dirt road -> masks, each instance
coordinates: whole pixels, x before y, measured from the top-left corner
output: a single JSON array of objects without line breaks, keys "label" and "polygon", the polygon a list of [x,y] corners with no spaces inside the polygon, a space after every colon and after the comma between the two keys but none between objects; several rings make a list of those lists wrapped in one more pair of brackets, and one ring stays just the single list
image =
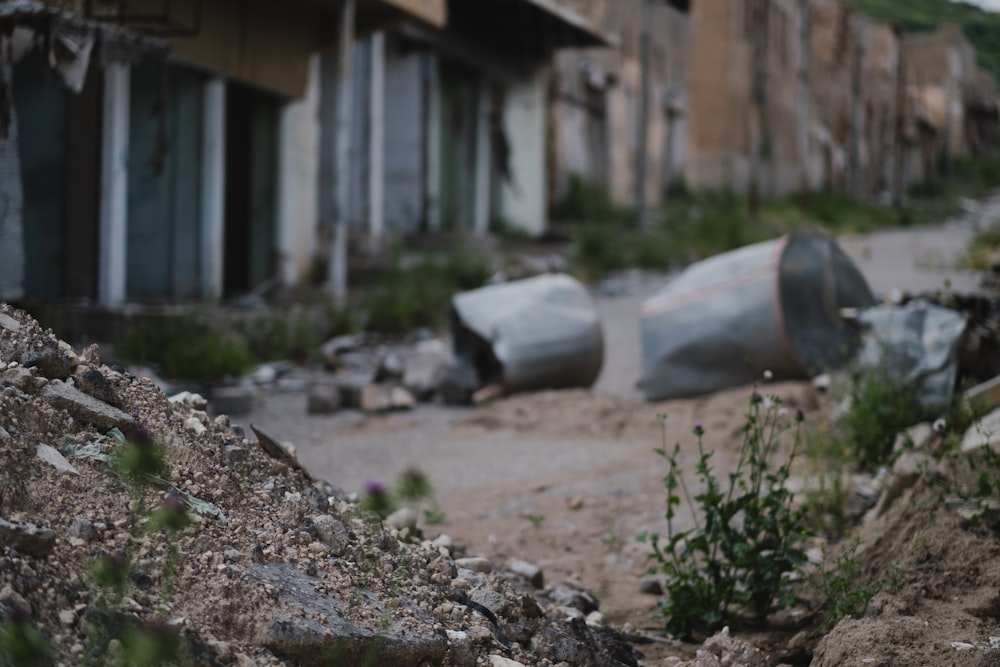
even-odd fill
[{"label": "dirt road", "polygon": [[[474,410],[428,406],[406,413],[369,417],[349,410],[329,417],[306,416],[305,395],[294,393],[271,395],[255,413],[237,421],[254,423],[277,438],[294,443],[302,463],[317,476],[349,491],[360,491],[368,479],[390,484],[406,467],[418,467],[430,477],[445,522],[424,528],[429,538],[443,531],[469,550],[503,564],[512,559],[530,560],[544,569],[547,582],[562,579],[576,581],[599,596],[603,612],[617,622],[654,630],[656,598],[639,592],[649,548],[634,539],[641,530],[663,530],[663,462],[651,451],[663,443],[659,414],[666,414],[666,443],[695,443],[690,431],[696,422],[704,423],[706,447],[716,452],[714,462],[721,469],[738,446],[749,389],[736,389],[701,398],[657,403],[644,402],[635,386],[639,375],[638,305],[661,286],[668,277],[639,274],[625,277],[625,293],[596,297],[605,327],[605,367],[594,389],[517,395]],[[956,260],[976,227],[1000,219],[1000,197],[995,197],[975,216],[930,229],[893,231],[842,240],[844,248],[855,259],[878,295],[897,287],[913,293],[942,287],[947,280],[953,289],[967,292],[978,288],[978,275],[956,268]],[[806,413],[807,420],[817,415],[820,405],[809,383],[787,383],[765,388]],[[684,456],[693,458],[690,445]]]}]

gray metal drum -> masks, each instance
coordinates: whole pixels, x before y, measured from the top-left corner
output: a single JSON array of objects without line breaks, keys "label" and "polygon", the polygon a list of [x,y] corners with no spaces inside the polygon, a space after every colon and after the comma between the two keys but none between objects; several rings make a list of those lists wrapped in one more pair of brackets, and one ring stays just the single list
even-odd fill
[{"label": "gray metal drum", "polygon": [[603,335],[595,303],[585,287],[573,278],[564,274],[547,274],[531,278],[489,286],[456,295],[452,301],[452,332],[455,357],[475,369],[481,384],[500,382],[506,391],[590,386],[597,378],[603,362]]},{"label": "gray metal drum", "polygon": [[855,355],[860,341],[858,327],[840,317],[841,309],[849,307],[864,308],[876,303],[870,289],[855,265],[833,240],[815,233],[800,233],[742,248],[695,263],[641,305],[642,389],[649,400],[692,396],[753,382],[767,369],[774,379],[805,379],[843,364]]}]

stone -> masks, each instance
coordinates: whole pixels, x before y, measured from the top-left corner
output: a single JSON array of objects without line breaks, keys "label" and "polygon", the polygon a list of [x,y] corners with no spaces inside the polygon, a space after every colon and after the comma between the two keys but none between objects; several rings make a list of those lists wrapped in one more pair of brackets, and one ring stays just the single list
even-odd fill
[{"label": "stone", "polygon": [[494,654],[489,656],[490,667],[526,667],[523,663],[498,655]]},{"label": "stone", "polygon": [[197,435],[201,435],[205,433],[207,429],[200,419],[195,416],[191,416],[185,420],[184,425],[187,430],[191,431]]},{"label": "stone", "polygon": [[493,383],[476,390],[472,395],[471,400],[474,405],[483,405],[493,401],[503,396],[504,392],[504,386],[500,383]]},{"label": "stone", "polygon": [[405,358],[402,385],[408,389],[418,401],[426,402],[432,400],[437,393],[441,374],[449,361],[448,351],[440,341],[432,340],[421,344]]},{"label": "stone", "polygon": [[375,383],[383,383],[389,381],[395,381],[403,379],[405,367],[402,357],[397,352],[388,352],[380,358],[375,372],[374,379]]},{"label": "stone", "polygon": [[67,627],[71,627],[75,624],[76,618],[76,614],[73,610],[69,609],[67,610],[61,610],[58,615],[59,620],[61,625]]},{"label": "stone", "polygon": [[239,385],[216,387],[211,390],[209,398],[209,404],[214,414],[243,415],[250,413],[253,409],[256,397],[256,392],[253,386]]},{"label": "stone", "polygon": [[100,349],[98,344],[92,343],[83,349],[80,356],[82,361],[88,365],[96,367],[101,365]]},{"label": "stone", "polygon": [[36,446],[36,456],[40,459],[48,463],[59,472],[69,474],[78,475],[79,473],[57,449],[45,444],[40,444]]},{"label": "stone", "polygon": [[29,617],[32,612],[31,604],[8,584],[3,586],[0,590],[0,603],[18,610]]},{"label": "stone", "polygon": [[464,631],[455,631],[450,629],[446,629],[446,634],[449,645],[449,655],[451,664],[460,665],[476,665],[476,655],[472,639],[468,633]]},{"label": "stone", "polygon": [[343,522],[331,515],[327,514],[323,514],[312,517],[312,522],[316,530],[318,536],[322,543],[329,547],[332,554],[336,556],[340,556],[344,554],[350,542],[350,534]]},{"label": "stone", "polygon": [[388,526],[401,530],[405,528],[412,530],[416,528],[418,517],[417,511],[409,507],[402,507],[393,512],[386,517],[385,522]]},{"label": "stone", "polygon": [[515,573],[520,575],[527,579],[534,588],[539,589],[544,587],[544,575],[542,570],[536,565],[527,561],[521,560],[516,560],[509,564],[508,569]]},{"label": "stone", "polygon": [[553,600],[557,605],[572,607],[577,609],[585,615],[598,609],[598,602],[594,596],[587,592],[565,583],[558,583],[546,592],[547,596]]},{"label": "stone", "polygon": [[93,368],[81,367],[74,376],[74,383],[76,387],[85,393],[97,399],[120,409],[124,407],[123,403],[109,380],[98,370]]},{"label": "stone", "polygon": [[457,361],[443,365],[439,370],[436,382],[440,396],[446,404],[461,405],[467,405],[471,403],[473,395],[480,385],[480,381],[474,368],[466,364]]},{"label": "stone", "polygon": [[0,545],[7,546],[27,555],[40,558],[44,558],[50,554],[55,544],[55,534],[51,529],[39,527],[31,523],[23,524],[16,523],[0,518]]},{"label": "stone", "polygon": [[482,557],[469,557],[465,558],[460,558],[455,560],[455,565],[459,568],[461,568],[484,574],[489,574],[493,569],[493,565],[491,561]]},{"label": "stone", "polygon": [[[448,650],[447,635],[439,631],[437,621],[410,598],[400,594],[394,602],[399,608],[388,609],[383,602],[373,596],[365,596],[366,611],[370,611],[373,618],[384,618],[387,622],[376,627],[366,627],[349,618],[350,612],[341,601],[314,588],[315,581],[289,563],[249,565],[246,571],[251,583],[272,587],[278,591],[278,606],[264,617],[255,633],[263,645],[278,656],[303,667],[319,667],[329,664],[325,659],[335,652],[343,664],[370,664],[374,667],[387,667],[398,665],[443,664]],[[377,646],[377,659],[371,663],[365,663]]]},{"label": "stone", "polygon": [[662,584],[659,579],[651,578],[647,578],[640,581],[639,591],[644,594],[656,596],[663,595],[664,591]]},{"label": "stone", "polygon": [[893,452],[900,452],[909,449],[921,449],[927,446],[935,434],[931,424],[924,422],[910,427],[896,435],[894,443]]},{"label": "stone", "polygon": [[69,528],[69,535],[85,540],[92,540],[97,534],[92,522],[82,517],[78,517],[74,519]]},{"label": "stone", "polygon": [[396,386],[391,388],[390,393],[390,405],[393,410],[408,410],[416,407],[416,401],[413,395],[406,389],[402,387]]},{"label": "stone", "polygon": [[1000,442],[1000,409],[995,409],[969,428],[964,435],[961,444],[961,451],[968,452],[987,446],[992,450],[996,451]]},{"label": "stone", "polygon": [[358,373],[341,373],[334,377],[334,383],[340,393],[340,399],[342,407],[353,408],[357,408],[361,407],[361,400],[363,391],[370,383],[370,377],[364,374]]},{"label": "stone", "polygon": [[35,394],[37,390],[46,384],[45,379],[37,376],[32,373],[30,369],[22,366],[15,366],[0,373],[0,383],[8,384],[15,387],[21,391],[28,394]]},{"label": "stone", "polygon": [[0,327],[12,331],[17,332],[20,328],[20,322],[6,314],[0,313]]},{"label": "stone", "polygon": [[499,592],[485,588],[480,588],[473,591],[469,596],[471,600],[485,607],[499,617],[505,614],[509,606],[507,599]]},{"label": "stone", "polygon": [[315,384],[309,387],[307,397],[307,414],[330,414],[335,412],[341,407],[341,392],[335,385],[327,384]]},{"label": "stone", "polygon": [[72,374],[76,366],[74,362],[75,354],[71,357],[56,346],[47,346],[22,355],[19,360],[22,365],[29,368],[35,367],[44,377],[54,380],[64,380]]},{"label": "stone", "polygon": [[373,413],[384,412],[395,410],[411,409],[416,403],[415,399],[404,388],[400,387],[376,384],[371,384],[362,389],[360,400],[360,407],[363,411]]},{"label": "stone", "polygon": [[178,405],[192,409],[201,410],[206,410],[208,403],[206,399],[199,394],[188,391],[182,391],[167,398],[171,404]]},{"label": "stone", "polygon": [[69,385],[64,382],[56,380],[49,383],[39,390],[39,395],[47,399],[54,407],[65,410],[75,418],[83,422],[92,424],[104,432],[114,428],[123,429],[133,423],[133,418],[128,414],[104,402],[92,397]]},{"label": "stone", "polygon": [[595,610],[586,615],[585,621],[588,626],[595,627],[603,627],[605,624],[605,617],[603,613]]}]

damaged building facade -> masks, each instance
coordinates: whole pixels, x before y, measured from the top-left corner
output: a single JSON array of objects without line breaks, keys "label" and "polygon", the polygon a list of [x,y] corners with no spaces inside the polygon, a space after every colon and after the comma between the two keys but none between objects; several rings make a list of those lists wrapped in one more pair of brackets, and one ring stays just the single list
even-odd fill
[{"label": "damaged building facade", "polygon": [[54,2],[0,1],[0,16],[9,29],[7,105],[10,121],[2,160],[9,205],[0,232],[4,256],[0,273],[0,298],[7,300],[78,301],[116,308],[128,303],[161,304],[227,300],[321,277],[342,298],[348,259],[379,248],[384,236],[452,229],[485,233],[493,221],[540,235],[548,225],[546,67],[558,47],[604,45],[608,40],[574,12],[550,0],[386,0],[299,0],[282,4],[256,0],[186,0],[166,3],[140,0]]},{"label": "damaged building facade", "polygon": [[[333,173],[320,174],[321,147],[315,116],[322,82],[320,53],[337,47],[341,3],[209,1],[92,3],[88,0],[72,3],[0,2],[0,17],[6,24],[9,128],[4,148],[4,185],[10,202],[3,221],[4,270],[0,277],[0,296],[5,299],[82,300],[113,307],[129,302],[157,303],[217,299],[244,293],[274,282],[294,282],[309,268],[321,224],[317,192],[332,185]],[[374,0],[361,3],[351,15],[352,28],[362,32],[404,19],[444,24],[444,0]],[[71,60],[73,81],[52,70],[67,71],[61,60]]]}]

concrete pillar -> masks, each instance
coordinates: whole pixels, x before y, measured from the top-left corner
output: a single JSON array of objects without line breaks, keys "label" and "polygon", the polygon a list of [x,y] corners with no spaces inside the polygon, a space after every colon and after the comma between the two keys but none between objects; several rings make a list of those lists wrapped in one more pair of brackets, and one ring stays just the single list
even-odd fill
[{"label": "concrete pillar", "polygon": [[490,82],[485,76],[481,76],[478,83],[478,91],[475,144],[475,156],[476,166],[474,186],[474,234],[481,237],[488,233],[489,227],[491,184],[491,168],[492,160],[490,140],[489,114],[490,108]]},{"label": "concrete pillar", "polygon": [[423,71],[424,121],[425,125],[424,166],[425,184],[424,191],[425,205],[424,212],[428,229],[437,232],[441,227],[440,197],[441,189],[441,119],[438,63],[435,54],[424,54]]},{"label": "concrete pillar", "polygon": [[130,68],[127,63],[109,63],[104,70],[104,106],[102,136],[101,171],[100,234],[98,300],[104,306],[114,307],[123,304],[126,298],[127,254],[127,207]]},{"label": "concrete pillar", "polygon": [[382,32],[370,37],[370,115],[368,144],[369,154],[368,194],[369,200],[369,231],[372,253],[377,254],[381,247],[384,231],[385,125],[385,37]]},{"label": "concrete pillar", "polygon": [[335,118],[324,118],[325,122],[335,121],[334,140],[334,175],[333,220],[332,239],[328,270],[328,289],[336,305],[344,306],[347,296],[347,261],[348,223],[347,216],[349,209],[350,185],[349,170],[351,166],[349,149],[353,98],[352,90],[354,27],[356,0],[342,0],[340,10],[335,80],[336,89]]},{"label": "concrete pillar", "polygon": [[221,77],[212,77],[204,83],[202,163],[201,220],[202,226],[201,243],[202,247],[201,282],[202,299],[217,301],[222,297],[223,284],[225,202],[225,121],[226,107],[225,80]]},{"label": "concrete pillar", "polygon": [[507,88],[504,102],[503,121],[504,129],[510,148],[509,159],[511,178],[504,181],[501,194],[501,209],[504,220],[515,228],[536,236],[545,233],[547,226],[546,210],[547,198],[547,173],[545,157],[546,107],[545,89],[542,72],[537,70],[521,79],[513,82]]},{"label": "concrete pillar", "polygon": [[311,262],[318,218],[318,169],[320,146],[319,105],[320,56],[315,54],[310,60],[308,87],[305,96],[283,105],[279,120],[277,207],[276,246],[278,250],[278,274],[283,285],[292,286],[299,282],[308,272]]}]

